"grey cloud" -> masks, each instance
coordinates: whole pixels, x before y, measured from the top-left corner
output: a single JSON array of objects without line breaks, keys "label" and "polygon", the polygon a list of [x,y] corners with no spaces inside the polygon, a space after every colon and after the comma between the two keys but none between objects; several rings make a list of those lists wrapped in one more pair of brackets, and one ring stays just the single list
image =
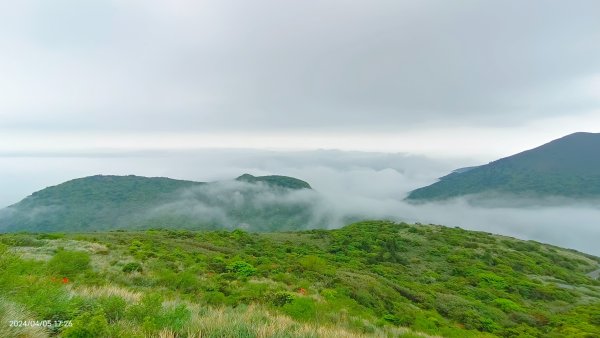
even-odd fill
[{"label": "grey cloud", "polygon": [[130,216],[137,221],[142,221],[164,216],[181,216],[189,218],[201,220],[208,224],[218,224],[231,227],[233,228],[235,225],[229,218],[227,214],[223,209],[216,207],[207,205],[198,200],[191,198],[182,199],[161,205],[150,211],[144,214],[137,214]]},{"label": "grey cloud", "polygon": [[600,228],[596,222],[600,217],[600,209],[597,204],[583,203],[572,201],[563,205],[555,206],[486,208],[471,205],[468,200],[459,199],[445,203],[435,203],[418,206],[403,205],[404,217],[409,221],[418,221],[424,223],[431,223],[462,227],[466,229],[483,231],[510,236],[522,239],[534,240],[559,246],[577,249],[584,252],[600,256],[598,241],[600,237]]},{"label": "grey cloud", "polygon": [[[180,201],[159,208],[156,212],[161,213],[165,212],[194,217],[209,221],[215,221],[214,215],[223,215],[215,220],[232,228],[240,226],[227,217],[227,212],[238,207],[251,205],[255,210],[266,210],[297,206],[310,211],[310,216],[305,219],[303,214],[293,216],[303,221],[301,228],[311,228],[316,227],[337,228],[345,225],[352,221],[367,219],[386,219],[398,221],[438,224],[449,226],[459,226],[466,229],[489,232],[529,240],[533,240],[576,249],[591,254],[600,255],[597,241],[600,236],[600,231],[595,220],[600,219],[600,209],[597,202],[584,202],[562,199],[560,204],[546,207],[540,200],[532,201],[515,201],[513,196],[496,197],[499,207],[476,206],[467,198],[457,199],[445,202],[415,205],[407,203],[397,197],[397,193],[384,188],[386,184],[391,185],[397,184],[391,179],[379,178],[374,170],[368,175],[349,173],[353,178],[353,187],[346,186],[346,190],[332,190],[325,188],[319,191],[303,191],[276,193],[262,186],[236,182],[223,182],[213,185],[208,191],[199,188],[188,192],[188,196]],[[220,198],[218,205],[208,206],[201,201],[208,196]],[[340,175],[331,176],[327,179],[345,182],[349,176]],[[253,194],[251,199],[245,199],[241,196],[250,190]],[[250,220],[251,229],[257,229],[254,220]],[[376,187],[369,189],[361,189],[373,184],[377,182]]]},{"label": "grey cloud", "polygon": [[[190,224],[205,224],[210,226],[223,227],[231,229],[240,227],[255,231],[271,230],[275,225],[279,230],[309,229],[319,227],[337,227],[341,225],[338,219],[331,216],[347,217],[345,215],[323,210],[320,206],[328,203],[318,192],[307,189],[300,190],[274,189],[262,183],[251,183],[228,180],[211,183],[184,190],[173,201],[159,206],[148,212],[132,215],[131,219],[137,224],[142,224],[146,221],[171,217],[177,218],[182,217]],[[123,222],[123,226],[127,226],[127,222]]]},{"label": "grey cloud", "polygon": [[271,1],[135,1],[131,2],[103,1],[81,2],[64,0],[59,2],[29,1],[2,5],[0,40],[7,48],[0,61],[7,71],[0,81],[0,110],[4,116],[0,128],[72,130],[160,130],[179,131],[252,130],[256,131],[303,130],[318,132],[333,130],[404,130],[431,125],[478,125],[511,126],[551,115],[571,115],[599,108],[598,96],[586,92],[585,82],[600,73],[600,21],[596,18],[600,8],[598,1],[511,1],[493,2],[467,1],[452,3],[445,1],[311,1],[291,2]]}]

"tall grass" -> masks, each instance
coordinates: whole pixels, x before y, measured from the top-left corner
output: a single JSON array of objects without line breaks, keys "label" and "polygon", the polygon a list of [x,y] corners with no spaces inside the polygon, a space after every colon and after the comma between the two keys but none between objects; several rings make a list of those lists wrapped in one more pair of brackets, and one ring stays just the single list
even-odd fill
[{"label": "tall grass", "polygon": [[[431,337],[426,335],[417,334],[407,329],[401,328],[394,328],[378,329],[368,334],[362,334],[339,327],[325,326],[297,322],[286,316],[272,313],[265,308],[259,305],[240,306],[235,308],[227,307],[212,308],[193,305],[192,310],[193,315],[189,325],[188,338],[247,337],[255,337],[259,338],[276,337],[327,337],[336,338],[359,337]],[[174,337],[170,332],[164,331],[159,337]]]},{"label": "tall grass", "polygon": [[30,326],[24,327],[10,327],[10,321],[16,320],[20,321],[39,320],[36,316],[32,315],[16,304],[0,298],[0,337],[13,338],[11,337],[26,338],[43,338],[48,337],[48,333],[41,327]]}]

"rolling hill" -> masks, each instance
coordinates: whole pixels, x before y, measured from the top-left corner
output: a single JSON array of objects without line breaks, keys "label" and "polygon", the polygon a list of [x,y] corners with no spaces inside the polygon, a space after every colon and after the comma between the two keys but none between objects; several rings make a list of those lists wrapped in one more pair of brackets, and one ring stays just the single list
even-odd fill
[{"label": "rolling hill", "polygon": [[314,230],[298,232],[250,233],[241,230],[223,231],[148,230],[58,234],[0,234],[0,322],[52,320],[52,327],[0,325],[0,337],[340,337],[454,337],[458,338],[513,337],[598,337],[600,333],[600,282],[592,276],[598,268],[599,258],[541,243],[435,225],[414,225],[381,221],[365,221],[334,230]]},{"label": "rolling hill", "polygon": [[455,171],[429,186],[414,190],[408,195],[407,200],[412,201],[423,201],[442,200],[462,196],[480,194],[494,194],[509,195],[532,198],[547,197],[563,197],[581,199],[600,198],[600,134],[594,133],[574,133],[536,148],[480,166]]},{"label": "rolling hill", "polygon": [[314,224],[310,210],[314,199],[306,198],[307,194],[316,195],[308,183],[294,178],[282,176],[255,176],[244,174],[235,180],[206,183],[170,179],[157,177],[153,178],[134,176],[93,176],[72,180],[34,193],[20,202],[0,211],[0,231],[83,231],[128,228],[168,227],[203,229],[215,229],[240,227],[256,231],[301,229]]}]

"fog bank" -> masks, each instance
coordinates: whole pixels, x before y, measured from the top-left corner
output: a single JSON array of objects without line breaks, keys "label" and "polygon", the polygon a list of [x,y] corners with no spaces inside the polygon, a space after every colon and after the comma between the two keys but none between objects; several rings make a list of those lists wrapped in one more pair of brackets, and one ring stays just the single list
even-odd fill
[{"label": "fog bank", "polygon": [[[275,174],[292,176],[309,182],[315,191],[290,194],[283,198],[258,192],[252,203],[267,205],[275,202],[290,205],[308,205],[313,212],[311,225],[324,222],[328,228],[340,227],[349,218],[385,218],[401,221],[439,224],[489,232],[554,244],[600,256],[600,223],[600,203],[578,203],[567,200],[555,200],[552,207],[540,207],[530,201],[499,200],[494,208],[469,203],[468,199],[459,199],[444,203],[408,204],[402,200],[410,190],[432,183],[439,177],[458,167],[481,164],[463,159],[437,161],[417,155],[329,151],[279,152],[242,150],[203,150],[194,152],[164,153],[92,154],[63,156],[0,157],[0,205],[5,206],[16,202],[32,192],[73,178],[98,174],[160,176],[201,181],[228,180],[245,173],[256,175]],[[182,213],[215,219],[230,224],[229,216],[221,210],[198,202],[197,192],[191,191],[178,202],[165,206],[155,212]],[[210,192],[211,196],[223,195],[224,203],[249,203],[240,192],[242,188],[236,185],[216,184]]]}]

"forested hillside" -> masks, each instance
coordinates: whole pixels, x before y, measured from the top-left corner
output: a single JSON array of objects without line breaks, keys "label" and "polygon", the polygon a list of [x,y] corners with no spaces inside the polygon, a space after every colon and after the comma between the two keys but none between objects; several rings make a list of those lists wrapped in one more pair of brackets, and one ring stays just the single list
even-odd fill
[{"label": "forested hillside", "polygon": [[442,200],[455,197],[478,194],[484,197],[488,196],[507,195],[541,199],[551,197],[564,197],[580,199],[596,199],[600,197],[600,134],[588,133],[575,133],[530,150],[477,167],[456,171],[442,178],[432,185],[414,190],[408,195],[408,200],[415,201],[423,201]]},{"label": "forested hillside", "polygon": [[134,176],[94,176],[72,180],[34,193],[20,202],[0,211],[0,231],[62,231],[66,232],[125,228],[130,229],[157,227],[207,229],[231,229],[239,227],[249,230],[266,231],[302,229],[325,225],[326,220],[314,219],[311,208],[316,202],[316,194],[307,183],[298,179],[284,176],[254,176],[246,174],[234,180],[207,183],[177,180],[158,177],[153,178]]}]

